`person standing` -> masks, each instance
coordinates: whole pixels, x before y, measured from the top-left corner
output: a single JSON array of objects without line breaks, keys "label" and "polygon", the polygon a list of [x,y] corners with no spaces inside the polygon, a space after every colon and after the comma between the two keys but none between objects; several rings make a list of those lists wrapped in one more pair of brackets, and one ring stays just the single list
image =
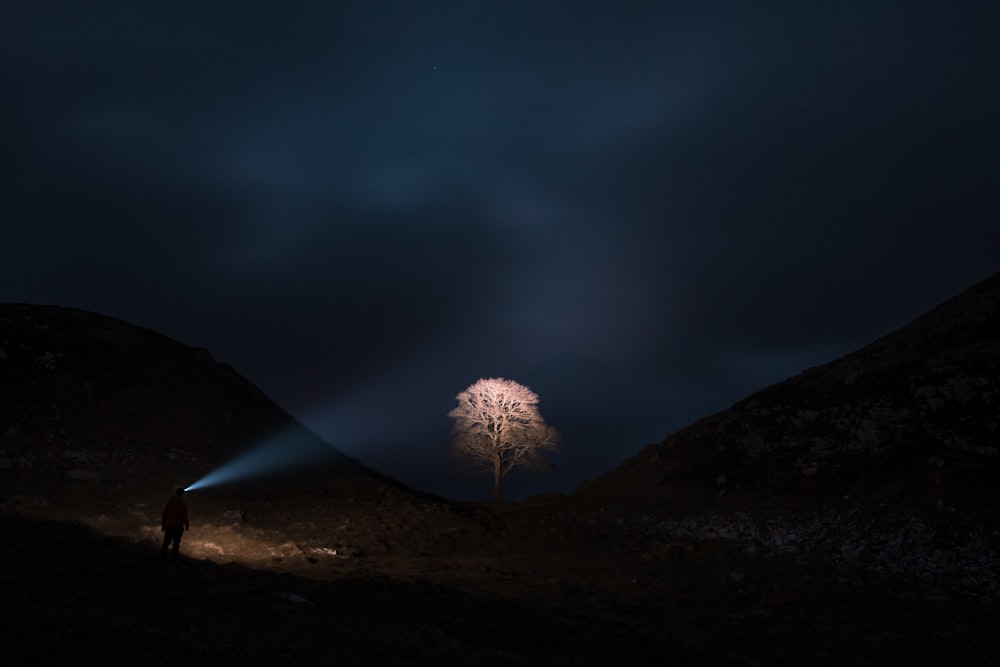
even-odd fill
[{"label": "person standing", "polygon": [[175,491],[175,495],[171,496],[164,507],[161,518],[161,529],[164,534],[160,555],[161,560],[166,560],[168,548],[172,543],[171,562],[177,562],[180,542],[183,532],[190,527],[187,503],[183,500],[184,488],[178,487]]}]

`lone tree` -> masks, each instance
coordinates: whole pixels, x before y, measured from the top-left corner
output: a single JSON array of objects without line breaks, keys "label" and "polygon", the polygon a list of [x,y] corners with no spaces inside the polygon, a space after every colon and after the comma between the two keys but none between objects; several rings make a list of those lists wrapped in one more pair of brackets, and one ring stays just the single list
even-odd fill
[{"label": "lone tree", "polygon": [[548,463],[541,455],[541,451],[557,451],[561,434],[544,422],[538,410],[539,397],[528,388],[514,381],[501,378],[478,379],[479,380],[457,395],[458,406],[448,413],[455,421],[453,432],[455,436],[453,454],[474,467],[492,470],[494,482],[493,499],[500,500],[502,479],[516,466],[542,468],[549,467]]}]

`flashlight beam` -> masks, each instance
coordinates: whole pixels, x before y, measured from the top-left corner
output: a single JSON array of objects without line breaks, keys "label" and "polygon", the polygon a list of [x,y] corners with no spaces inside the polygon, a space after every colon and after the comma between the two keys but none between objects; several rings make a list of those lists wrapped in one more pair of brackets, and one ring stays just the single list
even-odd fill
[{"label": "flashlight beam", "polygon": [[236,458],[222,465],[187,487],[186,492],[255,477],[306,464],[316,463],[333,456],[335,451],[314,437],[294,437],[285,435],[264,441]]}]

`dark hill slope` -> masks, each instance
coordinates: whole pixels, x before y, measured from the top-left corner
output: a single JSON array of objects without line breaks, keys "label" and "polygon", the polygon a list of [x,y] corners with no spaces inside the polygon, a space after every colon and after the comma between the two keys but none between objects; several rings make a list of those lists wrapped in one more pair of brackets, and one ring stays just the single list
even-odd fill
[{"label": "dark hill slope", "polygon": [[707,498],[739,502],[784,495],[802,501],[854,493],[869,494],[885,503],[981,505],[997,495],[1000,410],[1000,273],[976,285],[900,329],[847,356],[770,387],[647,448],[611,472],[578,488],[576,497],[639,505],[699,502]]},{"label": "dark hill slope", "polygon": [[[902,328],[849,355],[768,388],[649,447],[605,475],[581,486],[560,502],[564,512],[574,511],[583,525],[617,524],[622,542],[652,563],[671,559],[686,539],[707,540],[731,550],[735,562],[749,557],[755,568],[787,558],[827,582],[829,589],[868,589],[874,581],[904,601],[962,598],[992,610],[1000,601],[1000,377],[1000,274],[973,287]],[[750,576],[738,569],[731,575],[737,583]]]},{"label": "dark hill slope", "polygon": [[0,472],[4,497],[44,495],[48,503],[72,503],[83,497],[96,504],[100,498],[113,498],[116,503],[159,502],[174,484],[190,484],[212,469],[267,439],[278,438],[299,456],[310,458],[312,477],[325,479],[332,488],[351,487],[348,495],[380,492],[382,486],[403,487],[349,458],[306,429],[228,365],[217,363],[207,350],[189,347],[148,329],[92,313],[67,308],[20,304],[0,304]]}]

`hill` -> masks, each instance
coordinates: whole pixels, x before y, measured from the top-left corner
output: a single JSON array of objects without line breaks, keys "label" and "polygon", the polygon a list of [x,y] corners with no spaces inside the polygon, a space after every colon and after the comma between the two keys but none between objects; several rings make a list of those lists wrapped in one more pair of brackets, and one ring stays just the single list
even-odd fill
[{"label": "hill", "polygon": [[1000,600],[1000,289],[999,274],[976,285],[896,331],[851,354],[767,388],[648,447],[613,470],[575,490],[571,500],[590,515],[617,515],[637,548],[653,557],[674,540],[698,534],[764,558],[782,555],[829,570],[832,576],[848,581],[859,574],[895,577],[916,596],[960,595],[993,608]]},{"label": "hill", "polygon": [[765,497],[813,495],[823,502],[836,495],[859,493],[921,504],[960,506],[966,511],[984,510],[985,498],[995,498],[1000,442],[1000,275],[996,275],[946,302],[902,328],[853,353],[755,393],[725,411],[706,418],[645,449],[613,471],[581,486],[577,494],[647,504],[662,495],[665,502],[680,491],[697,495],[726,493],[742,502],[761,502]]},{"label": "hill", "polygon": [[88,503],[135,503],[159,498],[176,485],[186,486],[221,464],[254,447],[279,440],[273,466],[305,461],[317,476],[351,486],[351,493],[389,486],[403,491],[402,486],[349,458],[305,428],[228,365],[217,363],[209,351],[190,347],[150,330],[111,318],[74,309],[23,304],[0,304],[0,447],[0,466],[9,472],[6,492],[17,494],[43,484],[57,492],[51,500],[88,494]]}]

